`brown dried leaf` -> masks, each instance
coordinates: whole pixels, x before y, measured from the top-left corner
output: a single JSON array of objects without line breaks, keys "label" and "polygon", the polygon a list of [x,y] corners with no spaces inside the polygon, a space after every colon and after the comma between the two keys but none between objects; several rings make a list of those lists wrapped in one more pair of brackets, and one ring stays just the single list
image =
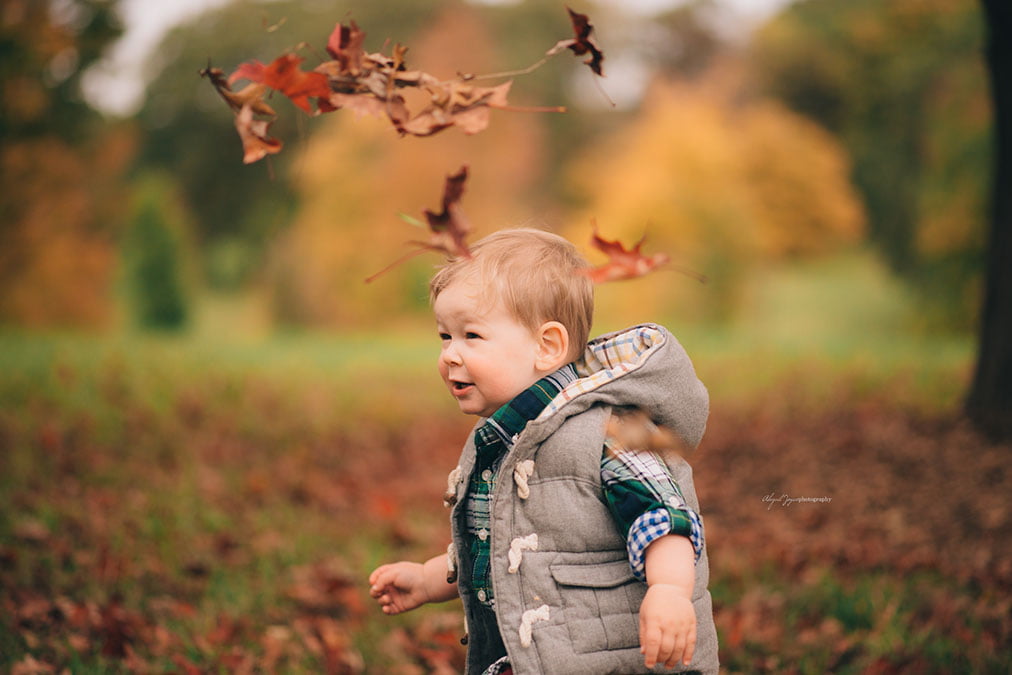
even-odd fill
[{"label": "brown dried leaf", "polygon": [[251,107],[254,113],[274,117],[277,113],[262,99],[268,89],[267,85],[260,83],[251,83],[238,92],[232,91],[223,71],[210,66],[200,71],[201,76],[206,77],[211,81],[216,90],[228,104],[236,114],[245,106]]},{"label": "brown dried leaf", "polygon": [[12,666],[11,675],[44,675],[56,672],[55,667],[42,661],[36,660],[32,655],[26,655],[22,660]]},{"label": "brown dried leaf", "polygon": [[409,115],[404,99],[400,95],[396,95],[390,100],[383,100],[367,93],[359,94],[351,94],[336,92],[330,95],[329,99],[319,99],[318,103],[322,112],[329,112],[339,109],[344,108],[354,111],[357,117],[369,115],[378,118],[387,117],[394,121],[407,119]]},{"label": "brown dried leaf", "polygon": [[676,454],[683,456],[688,454],[686,445],[675,432],[654,422],[644,410],[637,408],[615,408],[606,426],[606,434],[624,448],[635,452],[654,452],[661,455]]},{"label": "brown dried leaf", "polygon": [[445,183],[442,205],[442,209],[438,214],[426,209],[424,214],[431,231],[430,241],[423,245],[434,250],[441,251],[452,257],[470,257],[470,252],[465,241],[472,228],[460,208],[459,204],[468,175],[468,165],[463,165],[457,172],[448,176]]},{"label": "brown dried leaf", "polygon": [[405,123],[397,127],[400,132],[418,136],[428,136],[451,126],[458,126],[465,134],[475,134],[487,128],[490,120],[490,108],[504,108],[508,106],[507,96],[513,81],[509,81],[494,87],[478,87],[457,81],[453,81],[435,86],[430,83],[427,87],[433,92],[432,104]]},{"label": "brown dried leaf", "polygon": [[274,154],[280,151],[283,145],[280,140],[270,137],[268,131],[271,122],[264,120],[254,120],[252,108],[244,105],[235,119],[235,125],[243,145],[244,152],[243,163],[248,164],[258,161],[269,154]]},{"label": "brown dried leaf", "polygon": [[358,74],[362,68],[363,48],[365,33],[359,29],[355,22],[351,21],[349,26],[338,23],[329,38],[326,48],[328,52],[337,62],[341,73],[346,73],[354,75]]},{"label": "brown dried leaf", "polygon": [[590,58],[584,61],[597,76],[603,76],[603,70],[602,63],[604,59],[603,53],[590,36],[594,29],[590,23],[587,15],[578,13],[567,7],[575,35],[575,38],[560,41],[546,53],[549,57],[566,48],[570,49],[575,55],[580,56],[590,53]]},{"label": "brown dried leaf", "polygon": [[14,528],[14,533],[15,537],[23,541],[35,543],[44,543],[50,538],[51,533],[48,527],[40,520],[35,518],[28,517],[19,521]]}]

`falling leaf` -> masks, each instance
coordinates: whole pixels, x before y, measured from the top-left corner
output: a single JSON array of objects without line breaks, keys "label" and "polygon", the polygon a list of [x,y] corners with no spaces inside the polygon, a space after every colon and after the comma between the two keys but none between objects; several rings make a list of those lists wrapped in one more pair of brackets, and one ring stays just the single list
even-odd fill
[{"label": "falling leaf", "polygon": [[365,33],[359,29],[355,22],[351,21],[349,26],[338,23],[329,38],[326,48],[328,52],[340,65],[341,71],[353,74],[357,74],[361,69]]},{"label": "falling leaf", "polygon": [[222,69],[208,67],[200,71],[201,75],[210,79],[218,92],[237,114],[245,106],[251,107],[254,113],[274,117],[276,113],[273,108],[263,101],[264,96],[269,88],[267,84],[252,82],[238,92],[232,91]]},{"label": "falling leaf", "polygon": [[398,127],[399,131],[418,136],[427,136],[451,126],[458,126],[465,134],[474,134],[486,129],[490,120],[490,108],[507,108],[507,96],[513,81],[509,81],[495,87],[478,87],[458,82],[447,83],[434,97],[433,103],[405,124]]},{"label": "falling leaf", "polygon": [[587,15],[575,12],[567,6],[575,35],[575,38],[560,41],[546,54],[550,56],[566,48],[570,49],[575,55],[580,56],[590,53],[590,58],[584,61],[597,76],[603,76],[602,62],[605,56],[590,36],[594,29],[590,23]]},{"label": "falling leaf", "polygon": [[296,105],[308,113],[313,113],[309,101],[310,97],[329,97],[331,90],[326,76],[319,72],[299,70],[299,65],[305,59],[290,53],[280,56],[267,66],[256,60],[250,61],[242,64],[229,76],[228,81],[230,85],[241,78],[265,85],[284,94]]},{"label": "falling leaf", "polygon": [[472,228],[460,209],[459,203],[464,191],[464,186],[468,176],[468,167],[464,164],[457,172],[448,176],[446,180],[442,202],[442,209],[438,214],[425,209],[424,214],[432,233],[427,247],[444,252],[450,257],[470,257],[470,252],[465,241]]},{"label": "falling leaf", "polygon": [[468,174],[468,168],[465,164],[456,173],[448,175],[445,184],[440,213],[425,209],[424,214],[430,230],[430,238],[428,242],[412,241],[417,247],[378,272],[364,280],[369,283],[396,266],[426,251],[442,252],[449,257],[472,257],[465,239],[471,231],[471,225],[460,209],[459,202],[462,197]]},{"label": "falling leaf", "polygon": [[274,154],[280,151],[282,147],[281,141],[268,135],[268,129],[271,122],[264,120],[254,120],[252,108],[244,105],[235,119],[235,125],[243,145],[244,152],[243,163],[248,164],[258,161],[268,154]]},{"label": "falling leaf", "polygon": [[595,283],[599,283],[636,278],[645,275],[670,261],[670,257],[662,252],[647,257],[640,252],[645,239],[640,240],[631,250],[627,250],[619,241],[608,241],[599,236],[595,223],[591,245],[608,256],[609,262],[584,272]]},{"label": "falling leaf", "polygon": [[[220,70],[209,67],[201,71],[237,115],[249,106],[256,115],[273,118],[276,113],[263,99],[267,88],[281,92],[307,113],[313,112],[310,99],[315,99],[317,113],[330,113],[344,108],[352,110],[358,115],[385,116],[399,133],[421,137],[429,136],[454,126],[466,134],[476,134],[489,126],[491,108],[520,112],[566,112],[562,107],[511,107],[506,100],[512,80],[490,87],[475,86],[471,80],[507,77],[505,73],[480,77],[465,75],[445,81],[419,70],[408,70],[404,59],[408,48],[396,43],[390,56],[380,53],[368,53],[363,49],[365,34],[353,20],[348,26],[338,23],[328,38],[326,49],[331,58],[307,72],[299,68],[303,58],[289,52],[267,65],[255,60],[242,63],[227,79]],[[569,10],[576,37],[558,42],[540,61],[516,74],[526,74],[542,66],[549,56],[568,48],[578,55],[591,54],[587,62],[596,73],[601,74],[602,53],[589,37],[593,29],[586,16]],[[280,142],[267,138],[265,126],[244,122],[240,130],[247,151],[243,161],[250,163],[280,150]],[[421,111],[410,111],[400,90],[408,88],[423,91],[430,99]],[[231,91],[231,85],[242,78],[252,83],[240,91]]]},{"label": "falling leaf", "polygon": [[606,426],[606,435],[617,442],[622,448],[639,452],[654,452],[663,456],[668,455],[687,456],[687,446],[675,432],[654,422],[644,410],[637,408],[615,408]]}]

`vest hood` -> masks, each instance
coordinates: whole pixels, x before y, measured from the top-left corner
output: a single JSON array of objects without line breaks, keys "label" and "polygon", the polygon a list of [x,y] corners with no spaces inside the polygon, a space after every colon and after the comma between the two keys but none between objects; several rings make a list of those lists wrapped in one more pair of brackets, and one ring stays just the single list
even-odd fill
[{"label": "vest hood", "polygon": [[582,357],[574,364],[579,378],[564,389],[528,428],[528,433],[543,437],[551,433],[565,418],[579,413],[596,404],[619,406],[635,406],[643,410],[656,422],[676,432],[690,448],[695,448],[702,439],[709,411],[708,391],[696,375],[692,362],[676,338],[664,328],[655,324],[644,324],[596,338],[589,343]]}]

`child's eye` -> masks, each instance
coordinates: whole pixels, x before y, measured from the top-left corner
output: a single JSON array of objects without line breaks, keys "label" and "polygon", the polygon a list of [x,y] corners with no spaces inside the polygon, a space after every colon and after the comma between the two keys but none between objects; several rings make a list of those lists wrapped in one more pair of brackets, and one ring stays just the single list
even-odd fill
[{"label": "child's eye", "polygon": [[466,339],[480,339],[481,337],[478,333],[468,332],[464,335]]},{"label": "child's eye", "polygon": [[446,341],[451,339],[451,336],[447,333],[439,333],[439,336],[441,340]]}]

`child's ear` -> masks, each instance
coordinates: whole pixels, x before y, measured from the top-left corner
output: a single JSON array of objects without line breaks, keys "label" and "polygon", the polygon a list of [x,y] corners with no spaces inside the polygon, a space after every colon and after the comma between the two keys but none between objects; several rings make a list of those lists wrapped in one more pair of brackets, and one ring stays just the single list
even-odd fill
[{"label": "child's ear", "polygon": [[538,346],[535,366],[545,373],[553,372],[567,363],[570,339],[566,327],[558,321],[550,321],[541,325],[536,334]]}]

